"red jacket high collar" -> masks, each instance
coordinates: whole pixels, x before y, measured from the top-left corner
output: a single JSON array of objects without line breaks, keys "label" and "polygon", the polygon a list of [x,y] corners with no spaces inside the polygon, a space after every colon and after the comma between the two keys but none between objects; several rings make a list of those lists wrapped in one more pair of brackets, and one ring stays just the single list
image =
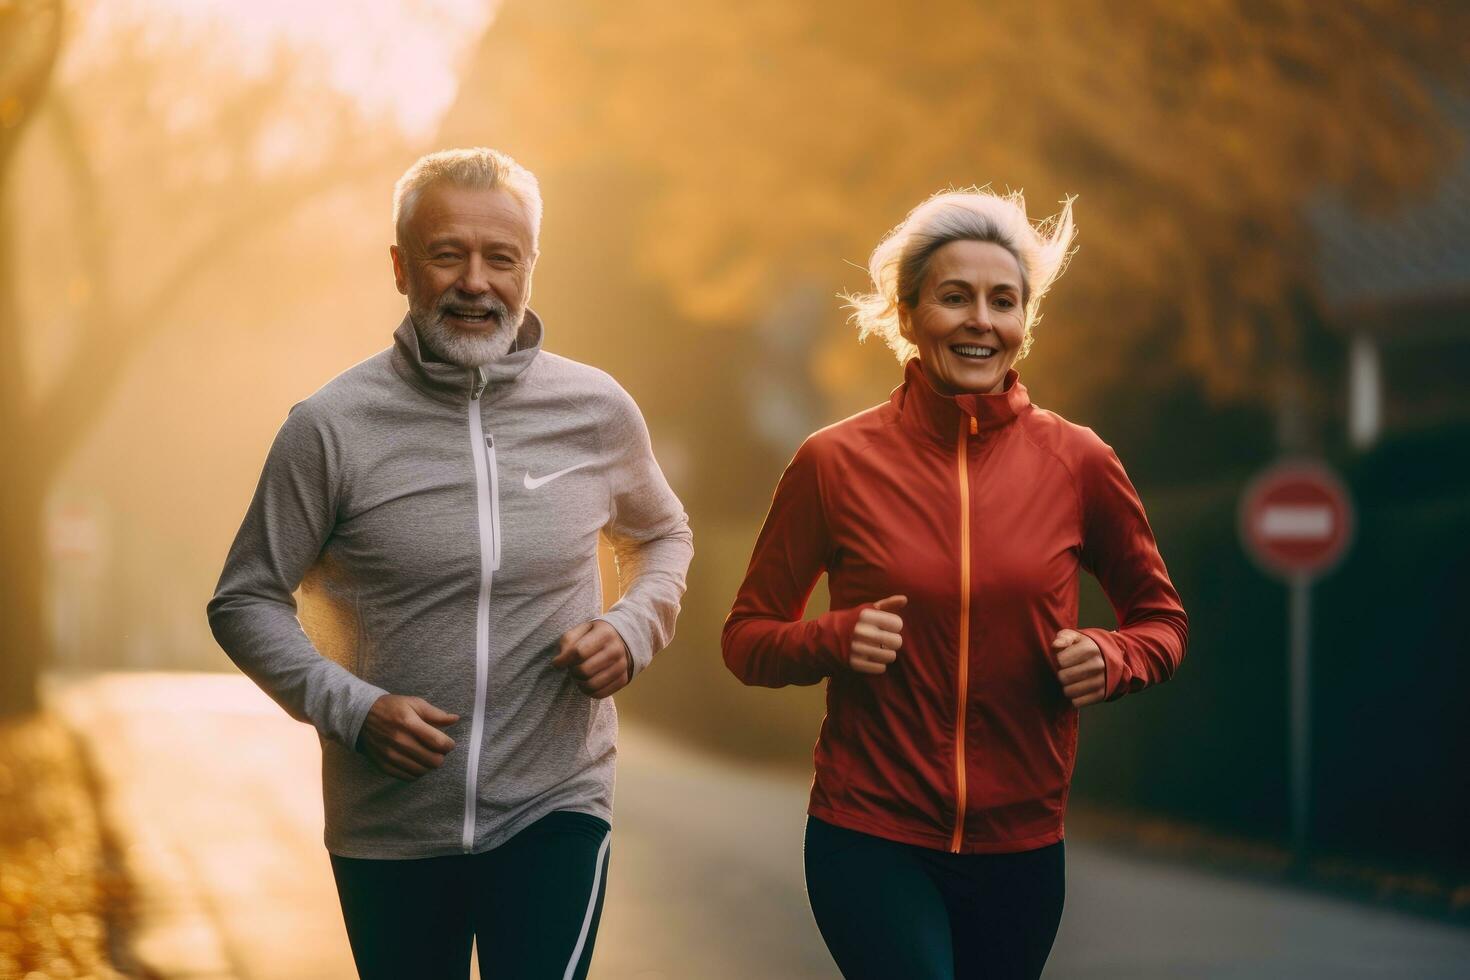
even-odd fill
[{"label": "red jacket high collar", "polygon": [[1004,427],[1031,409],[1029,395],[1014,369],[1007,371],[1001,391],[990,394],[943,395],[935,390],[924,373],[919,358],[915,357],[906,363],[904,383],[893,391],[890,400],[905,429],[917,437],[930,439],[948,446],[955,442],[961,424],[970,425],[967,419],[975,419],[971,434],[986,434]]}]

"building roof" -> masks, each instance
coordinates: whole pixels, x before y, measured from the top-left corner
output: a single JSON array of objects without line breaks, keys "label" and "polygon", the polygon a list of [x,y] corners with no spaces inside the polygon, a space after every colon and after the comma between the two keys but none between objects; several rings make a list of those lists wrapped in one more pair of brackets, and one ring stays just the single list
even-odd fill
[{"label": "building roof", "polygon": [[1446,101],[1446,114],[1462,136],[1457,157],[1424,192],[1387,211],[1373,212],[1353,208],[1338,195],[1324,195],[1307,206],[1306,219],[1318,238],[1317,274],[1322,296],[1329,310],[1343,310],[1407,300],[1412,301],[1470,296],[1470,101]]}]

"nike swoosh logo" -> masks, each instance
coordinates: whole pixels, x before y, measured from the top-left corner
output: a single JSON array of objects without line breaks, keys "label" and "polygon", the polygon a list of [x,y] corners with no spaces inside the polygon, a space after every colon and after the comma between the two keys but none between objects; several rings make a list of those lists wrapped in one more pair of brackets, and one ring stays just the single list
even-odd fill
[{"label": "nike swoosh logo", "polygon": [[534,490],[562,476],[574,471],[591,465],[591,462],[582,462],[541,477],[533,478],[527,470],[523,481],[526,489]]}]

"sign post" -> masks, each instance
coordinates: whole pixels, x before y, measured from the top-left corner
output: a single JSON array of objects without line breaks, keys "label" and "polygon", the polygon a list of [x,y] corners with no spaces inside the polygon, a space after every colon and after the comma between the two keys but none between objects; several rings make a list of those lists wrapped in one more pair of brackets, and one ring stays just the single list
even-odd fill
[{"label": "sign post", "polygon": [[1269,574],[1286,581],[1289,591],[1290,784],[1292,841],[1298,854],[1304,853],[1309,819],[1311,704],[1310,685],[1311,584],[1341,561],[1350,543],[1354,525],[1354,513],[1348,492],[1336,475],[1323,464],[1310,461],[1291,461],[1268,468],[1249,485],[1240,502],[1239,531],[1247,552]]}]

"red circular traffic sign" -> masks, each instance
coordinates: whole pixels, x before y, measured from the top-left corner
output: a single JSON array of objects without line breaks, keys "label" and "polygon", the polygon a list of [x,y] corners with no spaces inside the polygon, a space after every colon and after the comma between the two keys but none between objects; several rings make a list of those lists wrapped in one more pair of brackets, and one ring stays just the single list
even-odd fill
[{"label": "red circular traffic sign", "polygon": [[1332,471],[1317,462],[1296,461],[1275,465],[1254,479],[1243,495],[1239,512],[1239,531],[1246,550],[1267,571],[1287,577],[1312,577],[1326,572],[1343,557],[1351,541],[1354,525],[1354,514],[1348,491]]}]

